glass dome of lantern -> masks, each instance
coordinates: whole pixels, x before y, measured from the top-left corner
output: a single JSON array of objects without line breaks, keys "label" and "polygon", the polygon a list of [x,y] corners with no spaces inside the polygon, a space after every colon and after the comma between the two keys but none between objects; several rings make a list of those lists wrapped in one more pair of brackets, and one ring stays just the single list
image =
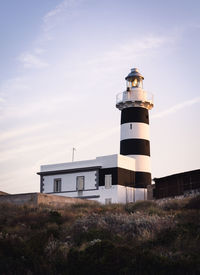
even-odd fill
[{"label": "glass dome of lantern", "polygon": [[127,82],[127,90],[134,88],[143,88],[143,81],[144,77],[140,74],[137,68],[133,68],[132,70],[131,68],[131,71],[125,79]]}]

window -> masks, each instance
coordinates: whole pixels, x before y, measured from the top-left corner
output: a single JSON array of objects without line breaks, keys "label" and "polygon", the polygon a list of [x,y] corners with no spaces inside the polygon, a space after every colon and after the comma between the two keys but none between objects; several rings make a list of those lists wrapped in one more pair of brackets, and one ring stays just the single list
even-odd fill
[{"label": "window", "polygon": [[105,200],[105,204],[111,204],[112,200],[111,198],[106,198]]},{"label": "window", "polygon": [[85,177],[83,176],[77,176],[76,179],[76,189],[77,191],[81,191],[84,190]]},{"label": "window", "polygon": [[62,182],[60,178],[58,179],[54,179],[54,192],[61,192],[61,182]]},{"label": "window", "polygon": [[110,189],[112,185],[112,175],[110,174],[106,175],[105,176],[105,187],[106,189]]},{"label": "window", "polygon": [[133,88],[134,87],[138,87],[138,79],[137,81],[136,77],[132,83]]},{"label": "window", "polygon": [[143,84],[142,79],[139,79],[135,78],[132,82],[132,87],[143,88]]}]

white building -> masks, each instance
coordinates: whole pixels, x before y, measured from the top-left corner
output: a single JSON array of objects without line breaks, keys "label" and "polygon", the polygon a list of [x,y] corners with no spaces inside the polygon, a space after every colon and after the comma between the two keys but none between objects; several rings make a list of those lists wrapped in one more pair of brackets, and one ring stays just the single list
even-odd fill
[{"label": "white building", "polygon": [[89,199],[93,199],[102,203],[123,203],[146,199],[146,188],[134,188],[135,180],[135,159],[121,155],[110,155],[108,156],[97,157],[96,159],[83,161],[41,166],[41,172],[38,173],[41,177],[40,193],[55,194],[65,196]]},{"label": "white building", "polygon": [[147,185],[151,184],[150,157],[149,122],[148,110],[153,107],[152,97],[149,99],[147,92],[143,90],[142,84],[143,76],[139,73],[137,69],[132,69],[130,74],[126,77],[127,83],[127,90],[117,97],[117,102],[116,107],[122,111],[121,118],[121,131],[120,154],[98,157],[96,159],[90,160],[66,163],[47,165],[42,165],[39,174],[41,179],[40,184],[40,192],[43,193],[79,198],[92,199],[104,203],[124,203],[147,199]]}]

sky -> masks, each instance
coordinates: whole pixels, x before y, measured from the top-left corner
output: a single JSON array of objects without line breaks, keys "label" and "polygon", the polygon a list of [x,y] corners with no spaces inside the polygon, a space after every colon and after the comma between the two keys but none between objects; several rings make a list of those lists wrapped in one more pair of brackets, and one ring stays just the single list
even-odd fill
[{"label": "sky", "polygon": [[119,153],[120,139],[120,111],[115,107],[117,94],[125,90],[126,84],[124,79],[133,67],[137,67],[144,76],[144,89],[154,94],[154,107],[150,112],[151,160],[153,178],[191,170],[200,169],[200,83],[200,16],[200,0],[194,0],[89,0],[5,0],[0,0],[0,58],[1,62],[0,71],[0,190],[11,193],[39,192],[40,180],[36,173],[40,171],[40,165],[57,163],[70,162],[72,158],[72,148],[76,147],[75,156],[76,161],[96,158],[100,156]]}]

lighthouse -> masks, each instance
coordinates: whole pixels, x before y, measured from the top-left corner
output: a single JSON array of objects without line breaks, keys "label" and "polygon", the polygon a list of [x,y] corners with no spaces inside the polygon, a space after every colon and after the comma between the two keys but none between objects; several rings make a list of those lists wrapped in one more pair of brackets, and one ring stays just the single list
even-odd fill
[{"label": "lighthouse", "polygon": [[151,184],[151,177],[150,154],[150,148],[149,125],[149,112],[153,107],[153,98],[152,94],[146,92],[143,88],[143,83],[144,77],[140,73],[137,68],[133,68],[126,78],[125,78],[127,87],[125,91],[117,95],[117,99],[116,106],[121,112],[121,122],[120,145],[120,154],[130,157],[135,159],[135,188],[145,188]]}]

